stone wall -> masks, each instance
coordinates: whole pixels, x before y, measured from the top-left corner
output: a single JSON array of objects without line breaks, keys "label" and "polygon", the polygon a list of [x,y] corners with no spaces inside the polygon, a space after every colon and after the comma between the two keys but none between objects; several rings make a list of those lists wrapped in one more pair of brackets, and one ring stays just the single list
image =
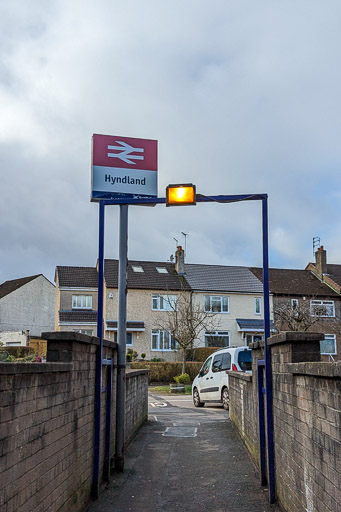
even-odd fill
[{"label": "stone wall", "polygon": [[[341,364],[320,362],[319,343],[322,335],[311,333],[298,333],[290,332],[271,337],[268,342],[271,351],[272,365],[275,460],[276,490],[278,500],[283,509],[288,512],[336,512],[341,508]],[[257,373],[257,359],[263,359],[263,350],[259,343],[253,345],[253,373],[247,379],[246,375],[229,372],[230,400],[230,417],[237,427],[255,462],[259,464]]]},{"label": "stone wall", "polygon": [[[0,363],[0,509],[4,512],[48,512],[59,511],[76,512],[84,510],[90,499],[93,471],[95,376],[96,351],[99,339],[76,333],[51,333],[47,338],[47,363]],[[126,399],[126,444],[130,441],[137,429],[147,416],[147,394],[148,372],[140,371],[128,375]],[[115,443],[116,364],[117,344],[104,341],[104,357],[114,360],[111,438],[111,454],[114,455]],[[101,398],[101,441],[100,456],[101,480],[103,475],[105,408],[106,391],[103,387]],[[104,367],[102,385],[106,386],[106,371]]]}]

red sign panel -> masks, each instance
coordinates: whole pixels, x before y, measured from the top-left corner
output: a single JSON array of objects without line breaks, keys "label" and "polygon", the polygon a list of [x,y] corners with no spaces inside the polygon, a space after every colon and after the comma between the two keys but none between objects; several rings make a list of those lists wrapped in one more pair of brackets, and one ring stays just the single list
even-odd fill
[{"label": "red sign panel", "polygon": [[157,140],[140,139],[125,137],[93,134],[93,166],[112,167],[126,169],[133,169],[157,171]]}]

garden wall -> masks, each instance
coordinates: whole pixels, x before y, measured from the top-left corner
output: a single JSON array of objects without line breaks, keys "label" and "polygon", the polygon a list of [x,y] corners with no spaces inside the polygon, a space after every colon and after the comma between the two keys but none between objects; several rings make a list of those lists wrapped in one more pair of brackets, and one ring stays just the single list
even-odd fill
[{"label": "garden wall", "polygon": [[[82,334],[65,332],[47,334],[47,363],[0,363],[0,507],[2,512],[50,512],[59,511],[76,512],[84,510],[90,499],[93,471],[95,375],[96,350],[100,340]],[[126,445],[147,416],[147,389],[148,381],[147,370],[127,374],[126,399],[125,439]],[[104,341],[104,358],[114,360],[112,407],[111,442],[111,454],[114,455],[115,436],[116,366],[117,344]],[[100,480],[103,478],[106,378],[104,369],[102,382],[101,417]]]},{"label": "garden wall", "polygon": [[[341,363],[332,363],[320,362],[319,341],[324,336],[317,334],[288,332],[269,338],[268,343],[271,351],[272,365],[274,434],[276,490],[279,503],[286,512],[336,512],[341,508]],[[263,350],[261,344],[257,343],[252,345],[253,351],[253,370],[252,377],[230,372],[229,377],[230,399],[230,417],[237,427],[255,462],[259,465],[257,374],[257,359],[263,359]]]},{"label": "garden wall", "polygon": [[[182,362],[158,362],[140,361],[130,363],[130,369],[149,369],[149,382],[154,382],[170,383],[174,382],[174,377],[182,374]],[[198,373],[202,365],[202,362],[186,362],[186,371],[190,376],[192,381]]]}]

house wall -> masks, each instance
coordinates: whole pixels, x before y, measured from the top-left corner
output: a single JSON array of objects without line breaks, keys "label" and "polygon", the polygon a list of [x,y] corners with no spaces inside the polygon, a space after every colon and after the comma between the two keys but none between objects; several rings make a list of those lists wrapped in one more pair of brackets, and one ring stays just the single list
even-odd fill
[{"label": "house wall", "polygon": [[92,296],[92,309],[88,311],[97,311],[98,303],[98,295],[97,290],[95,291],[91,289],[81,289],[77,290],[62,290],[60,297],[60,305],[59,309],[62,310],[69,311],[73,310],[72,305],[72,295],[77,295]]},{"label": "house wall", "polygon": [[[341,472],[340,465],[341,443],[341,363],[328,363],[320,362],[319,344],[322,334],[288,332],[269,338],[268,344],[271,351],[272,368],[274,440],[276,491],[277,498],[283,510],[289,512],[339,512],[341,493]],[[255,462],[259,465],[258,402],[257,385],[257,360],[265,358],[261,347],[259,342],[252,347],[253,367],[252,377],[229,371],[230,417],[238,429]]]},{"label": "house wall", "polygon": [[[238,329],[237,318],[248,319],[263,320],[264,316],[264,312],[263,297],[258,294],[247,294],[221,293],[205,292],[199,293],[197,291],[194,295],[194,300],[198,301],[204,309],[204,295],[210,295],[225,296],[229,297],[229,313],[225,313],[217,314],[217,316],[219,327],[215,330],[225,331],[229,331],[230,335],[230,345],[243,346],[245,345],[245,341],[242,337],[242,333]],[[261,297],[261,314],[255,314],[255,297]],[[201,337],[197,346],[204,346],[205,342],[204,337],[204,333],[203,331]],[[272,297],[270,297],[270,304],[272,304]]]},{"label": "house wall", "polygon": [[24,331],[29,330],[31,335],[40,336],[42,331],[50,331],[54,329],[55,286],[42,275],[31,281],[9,294],[0,299],[0,331]]},{"label": "house wall", "polygon": [[[85,510],[90,500],[93,473],[95,368],[98,339],[74,333],[50,333],[48,337],[47,363],[1,363],[0,368],[0,508],[2,512],[76,512]],[[124,443],[126,447],[143,421],[147,418],[148,404],[147,388],[148,384],[148,371],[141,370],[128,373],[126,380],[126,406]],[[103,390],[101,408],[100,481],[105,477],[103,467],[106,392]],[[116,414],[115,407],[117,371],[114,367],[113,378],[111,448],[110,455],[114,455]],[[117,345],[104,341],[105,357],[113,359],[116,365]]]},{"label": "house wall", "polygon": [[[298,299],[299,304],[305,303],[308,311],[310,308],[310,300],[318,299],[319,300],[333,300],[335,307],[335,317],[324,317],[320,318],[312,325],[308,328],[308,332],[320,332],[324,334],[335,334],[336,338],[336,348],[337,354],[333,355],[333,359],[336,361],[341,360],[341,300],[337,297],[311,297],[307,296],[305,299],[293,295],[291,296],[275,296],[273,306],[275,309],[290,304],[291,299]],[[288,325],[275,316],[276,327],[280,331],[288,331]],[[322,356],[322,360],[327,361],[332,359],[328,355]]]}]

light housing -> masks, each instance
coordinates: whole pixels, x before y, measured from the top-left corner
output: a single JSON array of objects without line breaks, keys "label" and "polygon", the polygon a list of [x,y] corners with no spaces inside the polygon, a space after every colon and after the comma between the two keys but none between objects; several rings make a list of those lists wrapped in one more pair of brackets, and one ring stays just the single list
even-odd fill
[{"label": "light housing", "polygon": [[191,184],[173,184],[167,186],[166,193],[166,206],[196,205],[196,189],[195,185]]}]

